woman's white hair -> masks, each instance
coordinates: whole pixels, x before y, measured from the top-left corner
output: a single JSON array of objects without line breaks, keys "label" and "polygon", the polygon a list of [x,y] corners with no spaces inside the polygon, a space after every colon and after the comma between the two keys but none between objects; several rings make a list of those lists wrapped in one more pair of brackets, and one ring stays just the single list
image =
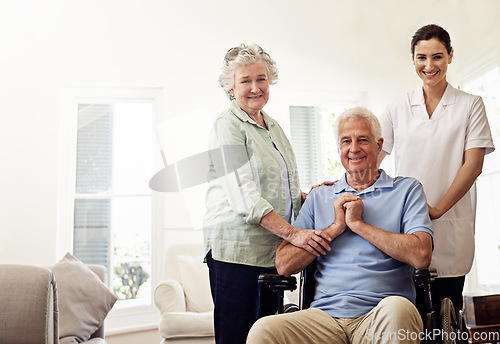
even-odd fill
[{"label": "woman's white hair", "polygon": [[274,85],[278,79],[278,72],[276,63],[259,45],[255,44],[248,45],[240,44],[239,46],[231,48],[226,54],[224,60],[221,73],[219,77],[219,83],[222,87],[231,101],[235,98],[229,93],[234,87],[234,76],[237,68],[250,64],[263,61],[267,69],[269,84]]},{"label": "woman's white hair", "polygon": [[358,106],[346,110],[337,117],[336,117],[334,125],[335,129],[335,137],[338,147],[339,145],[339,128],[341,124],[346,121],[353,120],[364,120],[368,122],[370,126],[370,130],[375,140],[379,140],[382,136],[381,131],[381,127],[380,123],[378,119],[371,111],[364,107]]}]

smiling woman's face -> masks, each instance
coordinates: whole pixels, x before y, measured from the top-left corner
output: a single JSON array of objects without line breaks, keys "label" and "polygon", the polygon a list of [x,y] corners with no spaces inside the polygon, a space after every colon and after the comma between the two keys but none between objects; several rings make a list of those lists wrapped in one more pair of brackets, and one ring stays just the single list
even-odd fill
[{"label": "smiling woman's face", "polygon": [[269,96],[269,84],[266,67],[263,61],[260,62],[249,64],[236,69],[234,79],[234,88],[229,92],[234,96],[239,107],[251,116],[258,114],[267,103]]},{"label": "smiling woman's face", "polygon": [[453,50],[449,55],[444,44],[436,38],[431,38],[433,39],[419,41],[415,46],[413,61],[417,75],[422,79],[424,86],[431,87],[447,83],[446,79],[447,67],[451,63],[453,55]]}]

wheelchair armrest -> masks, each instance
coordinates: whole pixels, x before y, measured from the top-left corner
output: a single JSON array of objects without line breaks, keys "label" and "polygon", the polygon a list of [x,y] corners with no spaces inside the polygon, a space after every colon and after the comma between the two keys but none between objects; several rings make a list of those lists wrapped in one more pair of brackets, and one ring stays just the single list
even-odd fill
[{"label": "wheelchair armrest", "polygon": [[436,269],[432,268],[425,268],[421,269],[418,269],[414,270],[413,275],[413,279],[416,285],[420,286],[432,283],[437,276],[437,272]]},{"label": "wheelchair armrest", "polygon": [[294,291],[297,287],[297,281],[294,276],[286,277],[281,275],[275,274],[261,274],[258,279],[258,283],[268,288],[272,291],[287,290]]}]

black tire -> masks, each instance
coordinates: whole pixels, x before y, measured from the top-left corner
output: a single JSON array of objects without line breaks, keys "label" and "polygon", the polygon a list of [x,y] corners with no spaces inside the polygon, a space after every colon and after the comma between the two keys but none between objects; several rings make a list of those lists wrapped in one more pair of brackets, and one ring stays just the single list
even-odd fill
[{"label": "black tire", "polygon": [[440,312],[441,319],[442,339],[442,344],[457,344],[458,335],[457,330],[457,324],[456,315],[452,301],[448,297],[442,300]]}]

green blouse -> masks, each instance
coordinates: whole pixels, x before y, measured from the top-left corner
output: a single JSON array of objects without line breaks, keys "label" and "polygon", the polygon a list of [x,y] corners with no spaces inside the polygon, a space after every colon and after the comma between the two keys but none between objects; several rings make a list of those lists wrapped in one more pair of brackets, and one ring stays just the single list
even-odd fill
[{"label": "green blouse", "polygon": [[211,250],[213,259],[221,261],[263,267],[275,267],[275,253],[282,239],[260,225],[261,218],[274,209],[281,217],[285,218],[285,182],[282,155],[288,170],[293,212],[292,219],[297,216],[301,205],[301,195],[296,162],[292,148],[282,129],[276,121],[261,111],[268,130],[257,125],[233,100],[229,108],[216,119],[210,137],[210,159],[209,186],[206,197],[206,211],[204,219],[204,244],[205,254]]}]

